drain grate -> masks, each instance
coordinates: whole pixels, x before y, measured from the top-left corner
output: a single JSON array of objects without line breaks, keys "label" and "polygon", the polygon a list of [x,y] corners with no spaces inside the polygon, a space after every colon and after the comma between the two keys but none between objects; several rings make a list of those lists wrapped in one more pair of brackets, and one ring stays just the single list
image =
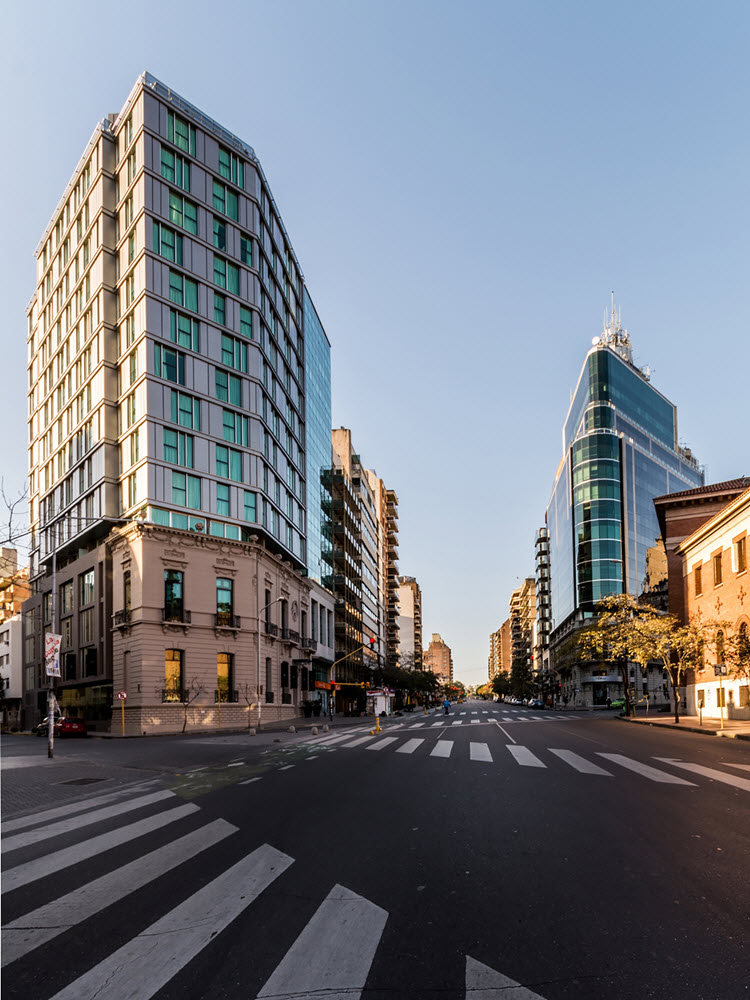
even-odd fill
[{"label": "drain grate", "polygon": [[84,778],[76,779],[60,782],[60,784],[67,785],[86,785],[103,781],[108,779],[102,778],[93,778]]}]

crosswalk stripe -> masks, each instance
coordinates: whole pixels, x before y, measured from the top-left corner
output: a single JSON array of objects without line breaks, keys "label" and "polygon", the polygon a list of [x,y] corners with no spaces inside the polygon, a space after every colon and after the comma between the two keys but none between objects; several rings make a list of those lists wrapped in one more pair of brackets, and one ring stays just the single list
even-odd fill
[{"label": "crosswalk stripe", "polygon": [[221,818],[207,825],[79,888],[9,923],[2,928],[2,967],[7,965],[116,902],[234,833],[239,829]]},{"label": "crosswalk stripe", "polygon": [[487,744],[478,742],[470,742],[470,759],[475,761],[492,762],[493,760],[491,753]]},{"label": "crosswalk stripe", "polygon": [[519,765],[529,767],[546,768],[545,764],[525,746],[513,745],[507,745],[507,748]]},{"label": "crosswalk stripe", "polygon": [[397,749],[396,752],[409,754],[414,752],[425,740],[421,738],[415,738],[409,740],[402,746]]},{"label": "crosswalk stripe", "polygon": [[656,782],[685,785],[693,785],[693,783],[650,766],[631,759],[623,755],[597,752],[598,755],[610,760],[651,780]]},{"label": "crosswalk stripe", "polygon": [[477,719],[473,719],[469,721],[471,721],[471,724],[481,724],[481,720]]},{"label": "crosswalk stripe", "polygon": [[426,724],[423,722],[418,722],[420,723],[413,724],[407,727],[407,728],[411,729],[420,728],[424,726]]},{"label": "crosswalk stripe", "polygon": [[549,752],[557,756],[578,771],[582,773],[612,776],[611,772],[604,769],[571,751],[563,749],[551,749],[550,747]]},{"label": "crosswalk stripe", "polygon": [[54,1000],[79,1000],[83,997],[104,996],[125,998],[132,1000],[149,1000],[219,933],[241,913],[280,875],[293,863],[293,859],[266,844],[244,858],[71,984],[55,995]]},{"label": "crosswalk stripe", "polygon": [[167,790],[152,793],[109,806],[33,830],[17,834],[4,840],[2,849],[5,853],[52,838],[95,823],[174,797],[174,793]]},{"label": "crosswalk stripe", "polygon": [[442,740],[438,740],[430,754],[432,756],[446,758],[450,757],[454,745],[453,741]]},{"label": "crosswalk stripe", "polygon": [[750,764],[744,764],[728,762],[722,762],[727,766],[750,771]]},{"label": "crosswalk stripe", "polygon": [[344,748],[350,748],[355,747],[371,740],[376,737],[368,735],[355,740],[353,742],[342,744]]},{"label": "crosswalk stripe", "polygon": [[720,782],[722,782],[743,790],[750,791],[750,780],[733,774],[724,772],[698,764],[686,763],[675,759],[665,758],[654,758],[660,761],[671,765],[678,768],[684,769]]},{"label": "crosswalk stripe", "polygon": [[258,776],[239,782],[239,785],[247,785],[258,781],[262,778]]},{"label": "crosswalk stripe", "polygon": [[329,1000],[359,1000],[388,917],[387,911],[340,885],[336,885],[315,913],[276,969],[257,995],[258,999],[289,1000],[307,997],[325,997]]},{"label": "crosswalk stripe", "polygon": [[2,883],[2,894],[52,874],[146,834],[199,811],[199,807],[193,804],[185,804],[90,839],[81,843],[47,855],[36,860],[19,865],[4,872]]},{"label": "crosswalk stripe", "polygon": [[462,725],[462,721],[460,720],[459,720],[452,722],[452,724],[453,726],[457,726]]},{"label": "crosswalk stripe", "polygon": [[436,722],[431,724],[431,728],[441,727],[444,726],[445,722],[443,719],[442,721]]},{"label": "crosswalk stripe", "polygon": [[398,741],[398,737],[386,737],[379,740],[375,743],[370,745],[365,749],[371,750],[378,751],[383,749],[393,743]]},{"label": "crosswalk stripe", "polygon": [[98,807],[118,799],[122,799],[130,790],[121,790],[86,799],[74,801],[61,806],[38,812],[34,814],[11,820],[2,823],[2,835],[17,830],[49,822],[63,816],[69,817],[79,812],[83,812],[89,809]]}]

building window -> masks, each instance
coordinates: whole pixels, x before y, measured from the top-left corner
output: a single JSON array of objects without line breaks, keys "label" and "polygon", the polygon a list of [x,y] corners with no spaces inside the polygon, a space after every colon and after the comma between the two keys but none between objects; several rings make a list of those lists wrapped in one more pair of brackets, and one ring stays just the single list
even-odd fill
[{"label": "building window", "polygon": [[60,615],[72,614],[73,610],[73,581],[68,581],[60,586],[59,590],[60,602]]},{"label": "building window", "polygon": [[230,516],[230,489],[228,485],[224,484],[217,484],[216,488],[217,504],[216,513],[222,516]]},{"label": "building window", "polygon": [[713,555],[712,559],[713,567],[714,587],[721,585],[723,581],[722,568],[722,553],[720,552]]},{"label": "building window", "polygon": [[187,468],[193,468],[193,436],[164,427],[164,460]]},{"label": "building window", "polygon": [[229,402],[236,406],[242,406],[242,383],[240,378],[216,368],[215,379],[216,398],[224,402]]},{"label": "building window", "polygon": [[249,491],[244,491],[244,520],[255,523],[257,519],[257,506],[256,493]]},{"label": "building window", "polygon": [[199,477],[188,475],[174,471],[172,473],[172,502],[177,505],[191,508],[196,510],[201,508],[201,481]]},{"label": "building window", "polygon": [[198,286],[196,282],[177,272],[170,271],[170,276],[169,299],[175,304],[186,308],[197,313],[198,307]]},{"label": "building window", "polygon": [[233,580],[225,578],[216,578],[216,587],[217,625],[232,625],[233,603]]},{"label": "building window", "polygon": [[184,608],[183,603],[183,589],[184,575],[182,571],[166,570],[164,574],[164,620],[169,621],[182,621]]},{"label": "building window", "polygon": [[200,430],[200,400],[187,394],[172,390],[171,393],[171,418],[172,422],[184,427],[195,430]]},{"label": "building window", "polygon": [[239,267],[214,254],[214,259],[213,280],[215,285],[236,295],[239,295]]},{"label": "building window", "polygon": [[242,453],[236,450],[217,445],[216,448],[216,472],[218,476],[231,479],[238,482],[242,482]]},{"label": "building window", "polygon": [[90,608],[79,613],[79,643],[82,644],[93,642],[94,638],[93,623],[94,625],[94,609]]},{"label": "building window", "polygon": [[197,320],[178,312],[175,310],[171,310],[170,315],[170,338],[172,342],[196,352],[199,352],[199,324]]},{"label": "building window", "polygon": [[176,185],[186,191],[190,192],[190,163],[177,154],[170,150],[162,147],[161,154],[161,176],[166,180]]},{"label": "building window", "polygon": [[248,446],[248,436],[249,422],[247,417],[241,414],[229,410],[223,409],[223,440],[232,443],[240,444],[246,447]]},{"label": "building window", "polygon": [[221,334],[221,356],[222,364],[241,372],[246,373],[248,369],[247,352],[247,345],[242,341],[227,334]]},{"label": "building window", "polygon": [[241,188],[244,188],[244,163],[233,153],[219,145],[219,172],[222,177]]},{"label": "building window", "polygon": [[128,570],[123,572],[123,593],[124,611],[130,611],[131,605],[131,571]]},{"label": "building window", "polygon": [[194,126],[172,111],[168,111],[167,116],[167,140],[177,146],[178,148],[192,156],[196,156],[196,130]]},{"label": "building window", "polygon": [[240,312],[240,331],[243,336],[251,340],[253,336],[252,329],[252,314],[251,310],[241,305]]},{"label": "building window", "polygon": [[252,241],[250,238],[242,237],[240,239],[240,258],[242,262],[252,267]]},{"label": "building window", "polygon": [[170,191],[169,196],[169,221],[194,235],[197,235],[198,231],[197,216],[197,205],[185,198]]},{"label": "building window", "polygon": [[217,653],[217,697],[220,702],[228,702],[233,700],[233,658],[232,654],[226,653]]},{"label": "building window", "polygon": [[90,569],[79,576],[79,603],[81,607],[93,603],[94,599],[94,569]]},{"label": "building window", "polygon": [[213,208],[220,213],[229,217],[235,221],[239,221],[238,202],[238,197],[236,193],[214,179],[213,184]]},{"label": "building window", "polygon": [[182,236],[176,233],[171,229],[158,222],[153,222],[153,246],[154,252],[170,262],[176,263],[181,266],[183,262],[183,257]]},{"label": "building window", "polygon": [[213,217],[213,245],[218,249],[225,251],[226,249],[226,224],[220,219]]},{"label": "building window", "polygon": [[735,549],[737,573],[741,573],[746,572],[747,568],[746,543],[746,536],[737,540],[735,544]]},{"label": "building window", "polygon": [[163,699],[166,702],[181,702],[183,697],[182,693],[183,687],[183,654],[182,650],[168,649],[165,652],[165,687]]},{"label": "building window", "polygon": [[159,377],[181,385],[185,385],[185,359],[183,354],[170,348],[164,347],[156,342],[154,346],[155,364],[155,374]]},{"label": "building window", "polygon": [[694,579],[695,595],[699,597],[702,593],[702,565],[698,564],[694,569]]},{"label": "building window", "polygon": [[220,325],[226,325],[226,297],[222,294],[214,291],[214,321]]},{"label": "building window", "polygon": [[274,699],[273,684],[273,668],[271,658],[266,658],[265,663],[265,701],[268,703],[273,703]]}]

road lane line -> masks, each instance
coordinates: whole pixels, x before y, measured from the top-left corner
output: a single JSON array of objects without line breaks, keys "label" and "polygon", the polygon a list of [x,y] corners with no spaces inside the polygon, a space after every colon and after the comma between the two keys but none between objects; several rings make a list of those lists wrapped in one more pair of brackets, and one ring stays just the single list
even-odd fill
[{"label": "road lane line", "polygon": [[152,793],[81,815],[54,823],[38,829],[21,833],[5,838],[2,845],[4,854],[26,846],[31,845],[116,816],[148,806],[168,798],[175,798],[175,793],[167,790]]},{"label": "road lane line", "polygon": [[663,783],[686,785],[692,786],[695,784],[685,780],[629,758],[623,755],[597,752],[597,754],[641,775],[652,781]]},{"label": "road lane line", "polygon": [[365,748],[371,751],[378,751],[383,749],[393,743],[398,741],[399,737],[385,737]]},{"label": "road lane line", "polygon": [[750,779],[745,778],[732,774],[719,771],[702,765],[689,763],[675,759],[655,757],[661,762],[667,763],[675,767],[684,769],[720,782],[728,784],[746,791],[750,791]]},{"label": "road lane line", "polygon": [[398,753],[413,753],[424,741],[425,739],[415,738],[409,740],[395,751]]},{"label": "road lane line", "polygon": [[432,756],[447,758],[451,756],[452,750],[454,745],[453,741],[442,740],[438,740],[430,754]]},{"label": "road lane line", "polygon": [[516,743],[512,736],[503,728],[497,720],[493,720],[495,725],[501,730],[508,740],[509,739],[512,743]]},{"label": "road lane line", "polygon": [[238,828],[220,819],[125,865],[9,923],[2,928],[2,967],[7,965],[142,887],[234,833]]},{"label": "road lane line", "polygon": [[612,776],[611,773],[571,751],[563,749],[556,749],[548,748],[551,753],[557,756],[576,770],[582,773]]},{"label": "road lane line", "polygon": [[258,999],[289,1000],[307,997],[325,997],[329,1000],[359,1000],[388,918],[388,912],[341,885],[336,885],[312,917],[285,956],[257,995]]},{"label": "road lane line", "polygon": [[282,767],[278,769],[281,770],[281,771],[293,768],[296,765],[292,764],[290,765],[282,766]]},{"label": "road lane line", "polygon": [[519,765],[529,767],[546,768],[545,764],[525,746],[511,745],[506,745],[509,751]]},{"label": "road lane line", "polygon": [[164,811],[156,815],[87,840],[81,843],[44,856],[33,861],[5,870],[2,882],[2,894],[40,879],[130,841],[192,814],[200,811],[197,805],[187,804],[175,808]]},{"label": "road lane line", "polygon": [[239,782],[239,785],[247,785],[258,781],[262,778],[258,776]]},{"label": "road lane line", "polygon": [[80,1000],[84,997],[126,997],[130,1000],[149,1000],[199,953],[210,941],[236,918],[281,874],[293,863],[293,859],[267,845],[263,845],[219,876],[56,995],[52,1000]]},{"label": "road lane line", "polygon": [[493,760],[491,753],[487,744],[478,742],[470,742],[470,760],[484,762],[492,762]]}]

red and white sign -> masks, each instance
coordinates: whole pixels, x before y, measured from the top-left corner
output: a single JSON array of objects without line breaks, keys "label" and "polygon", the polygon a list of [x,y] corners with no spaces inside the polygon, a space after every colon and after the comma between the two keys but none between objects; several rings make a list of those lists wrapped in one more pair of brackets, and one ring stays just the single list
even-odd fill
[{"label": "red and white sign", "polygon": [[61,635],[49,633],[45,635],[45,650],[46,676],[60,677],[59,654],[62,639]]},{"label": "red and white sign", "polygon": [[121,701],[125,701],[128,697],[126,692],[123,690],[117,692],[117,699]]}]

